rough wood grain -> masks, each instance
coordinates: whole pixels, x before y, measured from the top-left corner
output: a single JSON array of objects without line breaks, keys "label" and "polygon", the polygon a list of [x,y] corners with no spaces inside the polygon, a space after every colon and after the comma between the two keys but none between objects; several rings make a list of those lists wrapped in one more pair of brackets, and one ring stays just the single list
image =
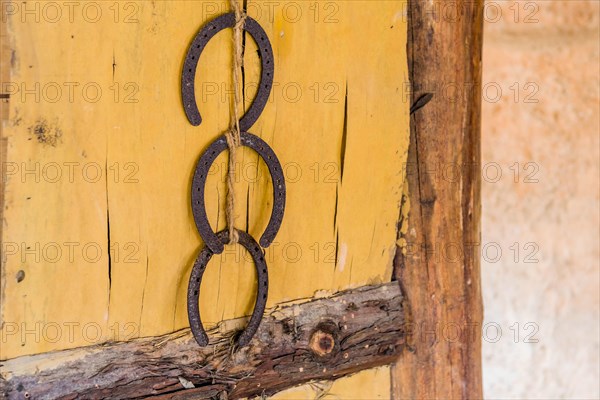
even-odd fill
[{"label": "rough wood grain", "polygon": [[432,101],[412,116],[407,174],[410,210],[407,224],[404,219],[399,242],[402,250],[396,254],[396,276],[405,292],[411,315],[409,350],[398,361],[393,371],[393,394],[395,399],[476,399],[482,397],[481,376],[481,336],[482,304],[480,282],[480,157],[481,57],[483,22],[482,12],[483,1],[459,1],[451,5],[460,12],[453,18],[440,12],[445,2],[411,1],[409,7],[409,31],[408,50],[413,102],[427,92],[433,93]]},{"label": "rough wood grain", "polygon": [[32,398],[38,399],[77,398],[95,399],[106,398],[131,398],[155,396],[166,399],[193,398],[208,398],[226,392],[230,399],[255,395],[267,394],[314,379],[332,379],[367,368],[391,363],[404,346],[402,298],[398,284],[393,282],[383,285],[366,287],[299,304],[287,304],[268,311],[258,332],[249,346],[231,354],[230,341],[239,323],[226,322],[209,332],[213,345],[203,349],[197,346],[188,329],[159,337],[143,338],[130,341],[17,358],[2,363],[0,385],[2,396],[11,399]]}]

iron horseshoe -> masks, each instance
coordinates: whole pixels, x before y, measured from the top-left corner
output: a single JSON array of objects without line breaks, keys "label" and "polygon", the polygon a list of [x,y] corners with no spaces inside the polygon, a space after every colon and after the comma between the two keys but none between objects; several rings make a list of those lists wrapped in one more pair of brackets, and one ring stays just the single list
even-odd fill
[{"label": "iron horseshoe", "polygon": [[[216,34],[226,28],[231,28],[235,26],[235,13],[231,12],[220,16],[211,21],[199,31],[189,48],[184,62],[182,75],[181,90],[184,109],[189,122],[195,126],[201,125],[202,119],[195,98],[195,76],[198,63],[201,54],[209,40]],[[268,100],[272,86],[274,69],[273,54],[272,48],[267,35],[257,21],[250,17],[246,17],[244,28],[251,35],[258,46],[260,57],[262,61],[262,69],[260,83],[256,96],[247,112],[239,121],[240,131],[248,131],[256,121],[263,110]]]},{"label": "iron horseshoe", "polygon": [[[258,276],[258,291],[253,313],[247,326],[239,338],[238,343],[240,347],[247,345],[255,334],[259,326],[266,306],[268,285],[268,276],[267,267],[263,252],[252,236],[243,231],[238,230],[239,238],[239,242],[252,256]],[[208,247],[204,247],[197,257],[192,270],[188,287],[187,300],[188,314],[191,330],[196,341],[202,347],[207,346],[209,342],[208,337],[202,323],[199,311],[199,295],[202,277],[208,263],[214,254]],[[229,233],[227,229],[218,233],[217,236],[223,245],[229,242]]]},{"label": "iron horseshoe", "polygon": [[[192,190],[191,197],[193,214],[197,229],[206,245],[213,253],[218,254],[223,252],[224,246],[222,242],[214,232],[210,226],[206,213],[204,195],[206,181],[210,167],[219,154],[228,148],[226,139],[223,135],[218,138],[204,151],[197,164],[192,183]],[[271,176],[273,188],[273,207],[270,218],[266,228],[259,241],[260,245],[266,248],[272,243],[281,225],[285,209],[286,195],[286,186],[282,168],[276,154],[268,144],[256,135],[248,132],[241,132],[241,145],[251,148],[258,153],[267,165]]]}]

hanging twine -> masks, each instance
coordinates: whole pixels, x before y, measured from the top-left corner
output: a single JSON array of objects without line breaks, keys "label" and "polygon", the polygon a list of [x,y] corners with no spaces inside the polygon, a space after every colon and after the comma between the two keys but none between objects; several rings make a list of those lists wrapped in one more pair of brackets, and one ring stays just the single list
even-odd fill
[{"label": "hanging twine", "polygon": [[235,13],[236,22],[233,31],[234,50],[233,65],[233,81],[234,89],[233,112],[231,119],[230,127],[225,134],[229,150],[229,157],[227,181],[227,201],[226,216],[229,232],[230,245],[238,242],[239,237],[235,227],[235,203],[234,184],[235,180],[236,148],[240,145],[241,139],[241,135],[239,123],[239,111],[240,95],[239,91],[240,73],[243,63],[242,53],[243,53],[242,33],[246,17],[246,14],[241,11],[237,0],[230,0],[231,6]]}]

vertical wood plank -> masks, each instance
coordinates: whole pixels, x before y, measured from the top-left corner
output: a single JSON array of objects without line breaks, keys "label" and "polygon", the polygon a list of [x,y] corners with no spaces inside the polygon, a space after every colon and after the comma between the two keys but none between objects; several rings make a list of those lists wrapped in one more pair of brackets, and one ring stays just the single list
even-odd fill
[{"label": "vertical wood plank", "polygon": [[[483,22],[483,1],[459,1],[451,4],[459,11],[455,18],[443,13],[444,2],[409,1],[409,63],[413,102],[426,92],[434,93],[431,102],[412,116],[407,176],[410,208],[408,224],[401,229],[400,242],[402,250],[397,253],[395,275],[402,285],[412,314],[410,350],[404,353],[392,369],[394,399],[476,399],[482,397],[481,376],[481,336],[482,308],[479,253],[480,231],[480,158],[481,58]],[[450,97],[443,89],[455,84],[457,92]]]}]

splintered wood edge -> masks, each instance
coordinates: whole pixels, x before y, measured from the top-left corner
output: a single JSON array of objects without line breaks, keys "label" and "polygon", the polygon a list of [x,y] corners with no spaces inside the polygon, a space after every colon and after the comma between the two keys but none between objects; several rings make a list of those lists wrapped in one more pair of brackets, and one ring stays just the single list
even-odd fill
[{"label": "splintered wood edge", "polygon": [[330,297],[318,299],[299,304],[284,304],[266,311],[259,330],[249,345],[241,349],[232,349],[238,324],[226,321],[208,332],[211,345],[203,349],[197,345],[188,329],[161,336],[135,339],[128,342],[113,343],[22,357],[0,362],[0,397],[46,399],[83,397],[87,399],[144,397],[153,396],[166,399],[209,398],[225,392],[230,399],[249,396],[266,395],[315,379],[333,379],[366,369],[392,363],[403,349],[406,336],[402,295],[397,281],[375,286],[368,286],[336,293]]}]

